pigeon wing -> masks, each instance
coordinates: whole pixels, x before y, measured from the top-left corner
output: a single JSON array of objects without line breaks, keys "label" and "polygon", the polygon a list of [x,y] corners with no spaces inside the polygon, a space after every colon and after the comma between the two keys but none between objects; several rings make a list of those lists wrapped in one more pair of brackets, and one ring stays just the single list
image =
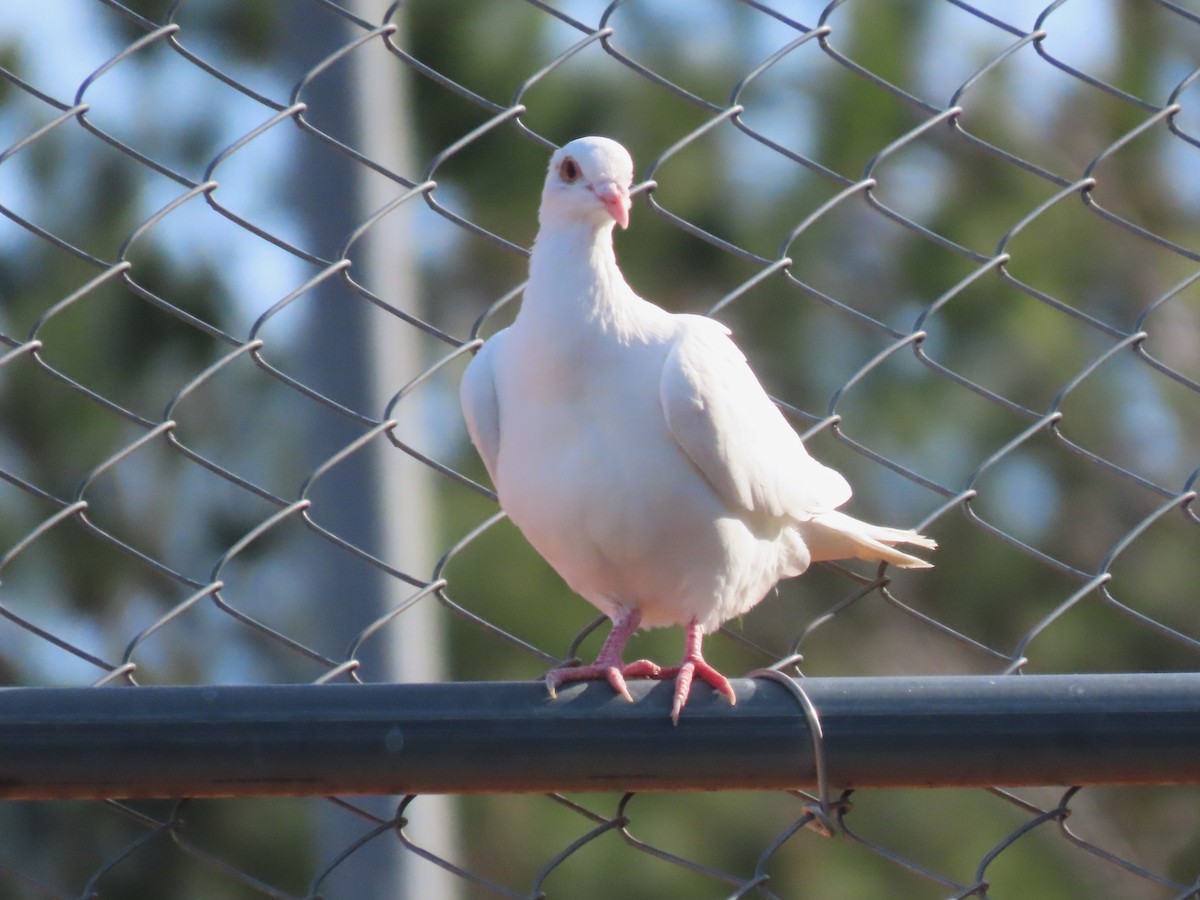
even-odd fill
[{"label": "pigeon wing", "polygon": [[500,444],[500,415],[494,376],[494,360],[504,333],[500,332],[489,339],[476,354],[466,369],[460,385],[460,400],[469,436],[483,461],[492,482],[496,484],[497,463]]},{"label": "pigeon wing", "polygon": [[682,327],[666,359],[660,383],[660,398],[668,427],[678,445],[732,511],[758,512],[803,520],[838,507],[851,496],[850,486],[840,474],[810,458],[801,440],[762,387],[723,325],[701,316],[680,316]]}]

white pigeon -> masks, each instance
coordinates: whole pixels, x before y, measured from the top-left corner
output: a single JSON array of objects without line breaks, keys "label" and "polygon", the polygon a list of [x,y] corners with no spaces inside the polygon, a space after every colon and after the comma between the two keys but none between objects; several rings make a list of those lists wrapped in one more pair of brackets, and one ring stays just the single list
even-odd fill
[{"label": "white pigeon", "polygon": [[[915,532],[867,524],[836,511],[852,494],[842,475],[812,459],[720,323],[704,316],[671,314],[634,294],[618,267],[612,243],[613,224],[628,227],[633,166],[629,153],[612,139],[584,136],[561,147],[550,160],[522,305],[514,323],[485,342],[463,375],[461,398],[468,429],[508,516],[568,585],[611,619],[614,625],[593,665],[551,669],[545,679],[552,697],[562,683],[603,678],[630,701],[625,678],[676,678],[672,720],[676,723],[696,675],[736,702],[729,681],[702,659],[702,637],[755,606],[780,579],[802,574],[813,561],[858,558],[926,568],[931,564],[892,547],[901,542],[934,549],[935,542]],[[639,627],[685,626],[686,652],[679,667],[662,668],[645,659],[625,665],[622,650]]]}]

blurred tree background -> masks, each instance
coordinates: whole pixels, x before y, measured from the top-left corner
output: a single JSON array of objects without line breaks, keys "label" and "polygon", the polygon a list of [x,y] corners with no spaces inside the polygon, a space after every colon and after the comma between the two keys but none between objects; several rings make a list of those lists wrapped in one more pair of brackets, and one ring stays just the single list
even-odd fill
[{"label": "blurred tree background", "polygon": [[[1190,77],[1200,65],[1200,21],[1170,4],[1150,2],[1031,4],[925,0],[766,4],[727,0],[530,3],[523,0],[414,0],[399,9],[390,73],[407,84],[409,160],[375,160],[413,183],[436,180],[430,204],[408,203],[419,296],[380,298],[452,337],[422,332],[406,378],[440,362],[479,324],[485,338],[512,317],[550,144],[597,132],[626,143],[647,186],[616,249],[632,286],[672,311],[716,311],[819,456],[851,479],[854,515],[925,530],[941,543],[932,572],[876,574],[869,566],[823,566],[786,585],[706,649],[716,666],[737,675],[800,651],[805,675],[1195,670],[1196,517],[1179,498],[1192,487],[1200,442],[1199,130]],[[325,3],[207,1],[17,3],[0,11],[0,210],[0,558],[0,669],[7,685],[89,685],[132,659],[138,684],[313,681],[373,619],[312,578],[328,545],[295,519],[269,529],[226,564],[222,555],[294,497],[321,463],[386,412],[342,376],[372,370],[366,337],[394,314],[343,283],[299,291],[341,252],[312,222],[363,220],[336,187],[362,178],[363,162],[287,119],[235,145],[299,96],[305,122],[357,153],[367,106],[347,115],[356,86],[346,59],[313,74],[324,55],[366,33]],[[300,897],[343,847],[322,844],[317,800],[136,804],[6,804],[0,807],[0,897]],[[1031,820],[1030,809],[988,792],[943,790],[856,794],[851,840],[799,832],[762,863],[776,897],[958,897],[992,849]],[[512,893],[578,898],[722,897],[735,889],[716,877],[634,849],[611,828],[543,873],[554,856],[618,811],[619,796],[471,797],[460,800],[454,862]],[[503,521],[451,556],[443,599],[468,615],[446,615],[446,670],[453,679],[533,679],[555,658],[596,653],[604,628],[573,644],[595,616]],[[804,809],[795,795],[641,795],[622,807],[633,839],[746,880]],[[1071,824],[1085,839],[1176,883],[1194,883],[1200,840],[1194,790],[1089,789],[1073,799]],[[1176,897],[1180,892],[1085,851],[1047,824],[1006,848],[986,870],[992,897]],[[418,386],[422,420],[398,439],[445,466],[484,481],[457,412],[458,358]],[[496,510],[490,500],[451,477],[437,476],[433,546],[443,554]],[[406,498],[379,497],[368,466],[365,487],[311,486],[315,521],[406,511]],[[83,118],[64,116],[89,74],[162,24],[186,54],[157,39],[86,84]],[[673,663],[682,636],[671,629],[637,636],[630,652]],[[194,595],[216,566],[226,603],[301,649]],[[218,189],[137,228],[177,196],[212,177]],[[397,554],[375,530],[355,544],[386,563]],[[176,428],[115,459],[167,414]],[[403,615],[365,643],[385,656]],[[377,184],[365,207],[378,210],[403,188]],[[77,496],[87,497],[87,512],[43,525]],[[1021,791],[1025,801],[1052,809],[1060,791]],[[389,444],[383,468],[421,465]],[[385,666],[362,656],[362,680],[387,678]],[[566,56],[602,21],[612,32]],[[459,881],[461,897],[507,895]],[[198,58],[247,88],[238,91],[195,63]],[[921,125],[955,104],[961,111],[926,130]],[[254,334],[262,350],[228,358]],[[352,8],[377,24],[382,13],[366,2]],[[351,329],[321,330],[343,310]],[[757,275],[782,256],[791,262],[758,282]],[[295,382],[346,408],[315,403]],[[418,800],[410,837],[422,844]],[[317,29],[329,45],[297,40]]]}]

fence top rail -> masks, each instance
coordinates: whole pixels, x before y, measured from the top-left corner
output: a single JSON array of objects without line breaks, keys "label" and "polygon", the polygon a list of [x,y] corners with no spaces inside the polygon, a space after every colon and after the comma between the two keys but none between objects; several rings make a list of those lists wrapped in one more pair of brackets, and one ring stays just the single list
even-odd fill
[{"label": "fence top rail", "polygon": [[817,784],[817,755],[823,755],[828,788],[1066,784],[1200,783],[1200,673],[1180,674],[814,678],[794,681],[815,711],[817,742],[801,703],[786,686],[761,677],[734,681],[738,704],[702,692],[676,728],[668,719],[671,685],[643,682],[630,685],[636,702],[629,704],[599,683],[565,688],[553,702],[539,683],[349,684],[114,688],[12,688],[0,690],[0,797],[27,799],[104,797],[377,794],[618,790],[793,789]]}]

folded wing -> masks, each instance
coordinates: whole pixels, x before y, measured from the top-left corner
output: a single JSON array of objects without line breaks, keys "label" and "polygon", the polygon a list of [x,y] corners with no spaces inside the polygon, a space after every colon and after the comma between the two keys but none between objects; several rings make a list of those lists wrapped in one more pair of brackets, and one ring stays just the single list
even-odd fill
[{"label": "folded wing", "polygon": [[762,387],[724,327],[715,321],[701,316],[679,316],[683,327],[665,362],[660,384],[660,399],[669,430],[680,447],[730,509],[805,521],[839,506],[851,496],[851,487],[841,475],[811,458],[800,439]]},{"label": "folded wing", "polygon": [[500,439],[499,410],[494,378],[493,362],[497,346],[502,336],[501,332],[488,340],[476,354],[467,368],[460,385],[460,398],[468,433],[481,458],[490,477],[495,485]]}]

